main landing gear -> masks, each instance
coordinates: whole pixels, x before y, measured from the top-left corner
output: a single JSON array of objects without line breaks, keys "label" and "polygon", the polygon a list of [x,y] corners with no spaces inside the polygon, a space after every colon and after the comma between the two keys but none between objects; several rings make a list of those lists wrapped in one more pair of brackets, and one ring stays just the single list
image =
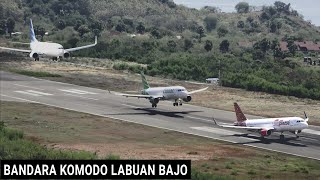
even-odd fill
[{"label": "main landing gear", "polygon": [[58,61],[58,57],[53,57],[52,60],[54,61]]},{"label": "main landing gear", "polygon": [[152,104],[152,107],[155,108],[157,107],[157,104]]},{"label": "main landing gear", "polygon": [[35,58],[34,57],[34,61],[39,61],[39,57]]},{"label": "main landing gear", "polygon": [[182,104],[181,100],[175,100],[175,103],[174,101],[173,106],[180,106],[178,105],[182,106]]},{"label": "main landing gear", "polygon": [[282,141],[286,140],[285,139],[284,134],[283,136],[283,132],[281,132],[280,139]]}]

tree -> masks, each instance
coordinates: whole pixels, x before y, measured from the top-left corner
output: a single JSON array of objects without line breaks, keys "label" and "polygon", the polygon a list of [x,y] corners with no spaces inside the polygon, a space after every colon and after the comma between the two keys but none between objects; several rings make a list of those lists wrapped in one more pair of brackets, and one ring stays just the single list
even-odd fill
[{"label": "tree", "polygon": [[243,28],[245,27],[245,23],[243,21],[239,21],[238,20],[237,27],[242,29]]},{"label": "tree", "polygon": [[276,1],[275,0],[274,5],[278,12],[281,12],[285,10],[286,4],[280,1]]},{"label": "tree", "polygon": [[124,23],[122,21],[120,22],[116,25],[115,30],[119,32],[123,32],[126,31],[126,27]]},{"label": "tree", "polygon": [[189,39],[185,39],[184,42],[184,47],[185,51],[186,51],[193,47],[193,42]]},{"label": "tree", "polygon": [[273,51],[273,54],[274,58],[284,58],[284,54],[281,50],[280,47],[276,47]]},{"label": "tree", "polygon": [[269,20],[270,18],[271,17],[267,14],[269,13],[263,12],[262,12],[260,16],[260,20],[263,21]]},{"label": "tree", "polygon": [[277,29],[277,26],[275,22],[273,20],[270,24],[270,31],[271,33],[275,33]]},{"label": "tree", "polygon": [[247,22],[252,23],[254,20],[255,19],[251,16],[249,16],[246,20]]},{"label": "tree", "polygon": [[293,55],[295,55],[295,51],[296,52],[298,48],[296,44],[294,44],[294,40],[291,39],[287,41],[288,45],[287,46],[289,50],[289,52]]},{"label": "tree", "polygon": [[83,37],[84,34],[89,32],[90,31],[88,27],[85,25],[81,25],[78,29],[79,34],[80,32],[80,37]]},{"label": "tree", "polygon": [[211,51],[213,47],[213,45],[212,41],[208,40],[206,40],[204,48],[207,52]]},{"label": "tree", "polygon": [[197,29],[197,33],[199,34],[199,41],[200,43],[203,36],[204,38],[204,28],[201,26],[200,25]]},{"label": "tree", "polygon": [[56,24],[56,27],[61,30],[63,30],[66,26],[66,22],[65,21],[61,19],[62,20],[58,20]]},{"label": "tree", "polygon": [[143,23],[140,22],[138,26],[137,25],[136,29],[139,34],[144,34],[145,30],[145,25],[144,27]]},{"label": "tree", "polygon": [[207,31],[211,31],[216,28],[217,23],[218,21],[216,16],[212,14],[208,15],[207,18],[206,16],[204,20]]},{"label": "tree", "polygon": [[67,42],[67,45],[68,43],[70,47],[76,47],[78,42],[79,42],[79,39],[75,37],[70,38]]},{"label": "tree", "polygon": [[42,42],[43,40],[43,38],[46,32],[44,28],[39,26],[35,26],[34,30],[36,35],[42,36],[41,37]]},{"label": "tree", "polygon": [[222,53],[225,53],[229,51],[229,46],[230,44],[228,40],[224,40],[220,43],[220,47],[219,48]]},{"label": "tree", "polygon": [[267,39],[265,38],[261,40],[254,44],[254,48],[256,49],[260,49],[263,53],[266,53],[270,48],[270,41]]},{"label": "tree", "polygon": [[248,13],[249,11],[249,4],[246,2],[239,2],[235,7],[236,11],[239,13]]},{"label": "tree", "polygon": [[15,20],[14,19],[10,17],[10,18],[7,19],[6,25],[8,32],[10,35],[11,38],[11,33],[15,32],[14,31],[15,25]]},{"label": "tree", "polygon": [[218,29],[218,35],[219,37],[223,37],[229,32],[227,28],[224,26],[220,26]]},{"label": "tree", "polygon": [[0,20],[0,35],[7,33],[6,32],[6,21],[4,20]]},{"label": "tree", "polygon": [[278,39],[274,38],[276,39],[272,40],[270,47],[273,51],[274,50],[280,46]]},{"label": "tree", "polygon": [[168,48],[169,46],[169,51],[172,52],[174,51],[177,45],[175,41],[171,40],[170,39],[167,43]]},{"label": "tree", "polygon": [[161,38],[161,34],[159,30],[158,29],[154,27],[151,31],[151,35],[156,38],[159,39]]}]

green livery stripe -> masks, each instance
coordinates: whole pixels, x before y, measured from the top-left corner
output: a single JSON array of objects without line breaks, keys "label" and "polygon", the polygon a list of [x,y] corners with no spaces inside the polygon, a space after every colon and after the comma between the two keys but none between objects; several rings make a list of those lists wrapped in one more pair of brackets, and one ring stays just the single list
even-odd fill
[{"label": "green livery stripe", "polygon": [[146,89],[150,88],[150,87],[145,77],[143,72],[141,72],[141,76],[143,85],[143,88]]}]

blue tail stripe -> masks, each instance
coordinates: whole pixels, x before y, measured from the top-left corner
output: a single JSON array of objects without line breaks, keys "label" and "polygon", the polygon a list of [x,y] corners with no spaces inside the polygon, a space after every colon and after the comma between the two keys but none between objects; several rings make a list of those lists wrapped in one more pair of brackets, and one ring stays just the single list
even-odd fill
[{"label": "blue tail stripe", "polygon": [[35,36],[34,30],[33,27],[32,19],[30,19],[30,34],[31,42],[36,42],[37,40]]}]

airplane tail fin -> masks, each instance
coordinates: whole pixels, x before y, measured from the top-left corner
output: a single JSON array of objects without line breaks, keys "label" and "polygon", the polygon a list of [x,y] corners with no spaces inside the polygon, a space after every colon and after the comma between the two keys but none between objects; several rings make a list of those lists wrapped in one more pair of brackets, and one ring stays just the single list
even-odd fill
[{"label": "airplane tail fin", "polygon": [[37,42],[37,41],[34,30],[33,26],[32,19],[30,19],[30,32],[31,44],[33,42]]},{"label": "airplane tail fin", "polygon": [[237,119],[238,122],[242,122],[247,120],[247,119],[241,110],[238,104],[236,103],[234,103],[234,106]]},{"label": "airplane tail fin", "polygon": [[151,88],[150,87],[144,75],[143,71],[141,71],[141,76],[144,90],[145,89]]}]

